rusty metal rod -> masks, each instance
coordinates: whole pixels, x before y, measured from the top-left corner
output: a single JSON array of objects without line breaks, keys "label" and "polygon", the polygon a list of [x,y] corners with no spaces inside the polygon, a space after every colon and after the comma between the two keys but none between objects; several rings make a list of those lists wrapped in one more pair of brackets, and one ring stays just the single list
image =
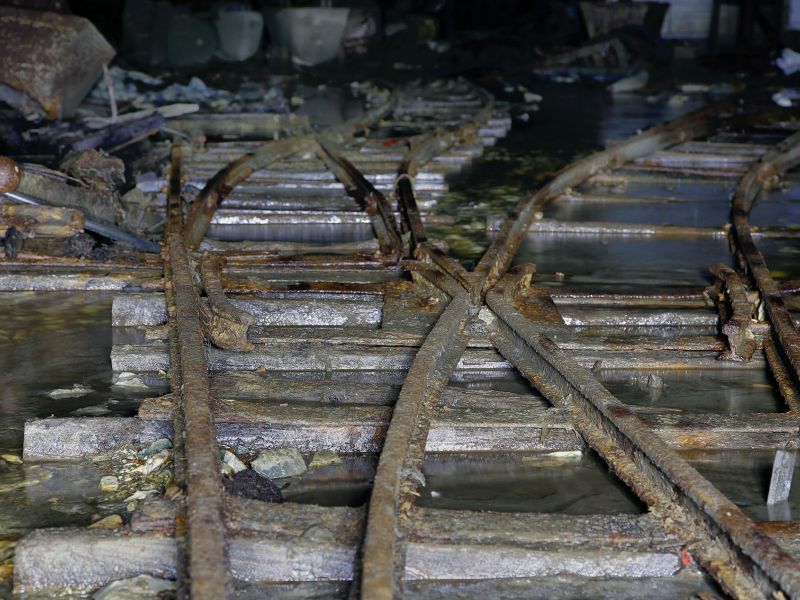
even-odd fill
[{"label": "rusty metal rod", "polygon": [[544,186],[534,193],[522,199],[503,224],[496,238],[478,263],[475,271],[483,281],[481,293],[486,293],[508,268],[537,212],[558,196],[604,170],[615,167],[652,152],[691,139],[711,130],[713,119],[734,107],[731,101],[724,101],[691,113],[675,120],[649,129],[619,144],[573,163],[562,169]]},{"label": "rusty metal rod", "polygon": [[181,150],[176,146],[172,153],[164,265],[170,324],[172,328],[172,356],[178,360],[171,363],[170,370],[179,404],[177,408],[183,423],[183,429],[175,432],[176,446],[182,445],[185,450],[186,520],[188,528],[186,550],[188,554],[187,581],[182,583],[184,590],[188,589],[192,600],[213,600],[227,597],[230,578],[223,515],[223,492],[220,479],[219,449],[217,445],[211,410],[212,402],[205,351],[205,346],[192,270],[183,239],[181,196]]},{"label": "rusty metal rod", "polygon": [[781,593],[788,597],[800,596],[800,565],[747,517],[741,510],[672,450],[626,406],[612,395],[586,370],[580,367],[547,336],[540,325],[523,316],[513,305],[514,277],[506,276],[485,297],[494,315],[484,315],[489,323],[490,340],[554,405],[570,409],[576,429],[650,508],[663,524],[688,541],[687,547],[700,563],[720,584],[727,593],[739,598],[772,598]]}]

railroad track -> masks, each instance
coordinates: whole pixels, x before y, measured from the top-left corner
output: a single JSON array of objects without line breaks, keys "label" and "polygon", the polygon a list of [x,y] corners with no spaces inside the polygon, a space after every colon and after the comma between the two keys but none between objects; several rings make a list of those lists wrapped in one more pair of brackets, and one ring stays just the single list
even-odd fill
[{"label": "railroad track", "polygon": [[[175,485],[137,501],[126,526],[116,530],[37,530],[18,543],[15,576],[18,592],[94,588],[143,573],[178,581],[180,593],[193,598],[276,597],[448,598],[453,597],[800,597],[800,528],[787,510],[798,437],[798,356],[791,281],[776,282],[767,267],[796,243],[795,232],[784,224],[792,199],[763,201],[766,217],[751,227],[749,212],[762,190],[793,179],[800,139],[789,124],[762,110],[725,102],[658,126],[568,166],[501,221],[488,220],[494,241],[471,272],[425,233],[448,174],[463,166],[510,126],[488,95],[461,85],[403,94],[334,130],[260,145],[234,142],[172,149],[170,170],[149,191],[166,186],[163,288],[148,262],[115,280],[131,292],[114,301],[113,320],[130,342],[113,347],[112,363],[120,383],[169,387],[169,393],[143,401],[136,418],[48,419],[26,423],[25,460],[83,459],[145,448],[163,438],[171,439]],[[574,484],[588,456],[597,455],[647,509],[613,514],[486,511],[479,501],[448,500],[447,488],[463,489],[477,457],[499,469],[535,469]],[[334,464],[296,476],[282,491],[283,503],[270,503],[225,492],[219,448],[250,461],[262,450],[291,448],[306,455],[335,452]],[[715,453],[774,453],[766,518],[753,518],[703,476],[703,458]],[[721,396],[710,389],[705,411],[681,409],[685,372],[735,387],[757,378],[764,390],[741,412],[720,410]],[[6,280],[18,286],[65,287],[66,275],[12,264]],[[361,136],[383,119],[404,136]],[[570,498],[566,483],[553,494]]]}]

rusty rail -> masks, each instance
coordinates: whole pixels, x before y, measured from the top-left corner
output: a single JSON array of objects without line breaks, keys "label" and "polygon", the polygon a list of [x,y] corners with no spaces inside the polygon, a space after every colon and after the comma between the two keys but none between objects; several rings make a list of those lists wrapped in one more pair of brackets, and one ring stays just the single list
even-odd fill
[{"label": "rusty rail", "polygon": [[[205,236],[214,214],[221,203],[239,183],[243,182],[256,171],[305,150],[312,148],[316,140],[315,136],[310,134],[266,143],[252,153],[246,154],[230,163],[210,179],[196,198],[188,215],[184,233],[184,239],[187,247],[192,250],[197,249]],[[360,131],[367,129],[390,113],[394,107],[396,101],[393,96],[384,103],[368,111],[364,115],[350,120],[326,132],[327,140],[348,139]]]},{"label": "rusty rail", "polygon": [[800,132],[787,138],[749,170],[738,185],[733,197],[732,204],[733,240],[742,260],[759,291],[769,319],[775,329],[778,345],[789,362],[795,384],[800,383],[800,335],[784,302],[782,290],[772,276],[760,251],[754,242],[749,221],[749,214],[755,201],[762,192],[777,181],[781,175],[794,166],[800,164]]},{"label": "rusty rail", "polygon": [[[457,261],[428,247],[421,222],[414,220],[413,188],[401,180],[400,203],[419,256],[431,265],[437,274],[431,281],[454,298],[428,338],[414,361],[396,406],[374,484],[364,549],[362,598],[388,599],[401,597],[404,556],[401,550],[407,529],[403,521],[413,495],[420,442],[427,434],[425,414],[443,378],[442,365],[457,364],[456,351],[463,352],[462,344],[440,345],[443,331],[456,339],[466,324],[466,315],[480,310],[490,329],[490,340],[549,400],[570,410],[577,430],[631,488],[645,501],[666,527],[688,541],[688,548],[725,591],[739,598],[800,596],[800,580],[796,562],[737,507],[672,450],[586,371],[576,365],[545,333],[550,319],[535,323],[515,309],[512,296],[520,281],[505,275],[536,212],[560,194],[606,168],[618,166],[636,158],[710,131],[714,121],[734,106],[729,100],[636,135],[627,141],[566,167],[539,191],[521,201],[504,224],[496,240],[483,256],[474,273],[466,273]],[[491,311],[482,303],[485,296]],[[431,381],[431,390],[422,384]]]},{"label": "rusty rail", "polygon": [[172,389],[177,399],[174,439],[176,448],[182,448],[185,462],[184,483],[186,490],[186,510],[187,540],[185,545],[188,561],[178,572],[188,578],[181,582],[182,590],[194,600],[226,598],[230,579],[223,518],[223,491],[221,486],[219,453],[211,411],[212,398],[208,379],[204,337],[198,305],[199,301],[183,236],[181,190],[181,150],[175,146],[172,154],[164,253],[165,284],[171,330],[171,364],[170,373]]},{"label": "rusty rail", "polygon": [[505,272],[512,261],[536,213],[542,210],[552,200],[605,169],[616,167],[652,152],[698,136],[711,130],[715,120],[736,106],[732,101],[727,100],[699,110],[669,122],[651,128],[625,141],[573,163],[559,171],[550,181],[537,191],[521,200],[503,224],[495,239],[478,263],[475,272],[483,282],[481,293],[485,294]]},{"label": "rusty rail", "polygon": [[739,598],[770,597],[782,593],[795,598],[800,592],[800,573],[794,560],[735,505],[657,436],[625,405],[608,392],[589,372],[580,367],[545,334],[541,326],[522,315],[513,305],[513,289],[517,281],[507,275],[487,295],[487,302],[494,314],[489,317],[491,342],[554,404],[569,409],[576,428],[588,443],[636,493],[667,528],[689,542],[686,547],[698,561],[720,584],[727,593]]}]

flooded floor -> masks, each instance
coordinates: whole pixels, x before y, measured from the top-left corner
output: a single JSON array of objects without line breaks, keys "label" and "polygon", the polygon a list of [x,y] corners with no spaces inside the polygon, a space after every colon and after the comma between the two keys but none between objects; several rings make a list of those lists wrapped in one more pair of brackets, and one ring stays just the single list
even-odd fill
[{"label": "flooded floor", "polygon": [[[24,422],[32,418],[76,416],[133,416],[142,396],[111,385],[111,295],[70,293],[0,294],[0,308],[4,315],[0,348],[0,451],[20,456]],[[675,107],[664,97],[650,103],[637,96],[610,97],[600,86],[541,84],[533,90],[544,97],[540,110],[521,121],[464,176],[454,181],[437,210],[456,218],[456,225],[431,229],[431,235],[446,240],[453,255],[466,260],[478,259],[491,239],[491,216],[508,212],[523,195],[572,160],[654,124],[701,106],[707,99],[696,96]],[[556,512],[574,515],[640,513],[645,508],[592,452],[515,457],[488,455],[478,461],[449,456],[433,457],[425,463],[426,484],[419,502],[423,506],[478,510]],[[567,273],[572,287],[627,289],[654,285],[700,289],[710,283],[708,264],[731,261],[725,240],[570,239],[544,235],[527,237],[517,262],[534,261],[542,273]],[[0,538],[14,540],[32,528],[61,525],[85,525],[106,511],[97,485],[105,467],[91,463],[31,464],[8,464],[0,477]],[[655,389],[633,374],[598,373],[605,386],[623,402],[640,407],[721,414],[782,412],[786,409],[765,369],[730,371],[657,373],[664,383]],[[679,196],[698,200],[691,211],[678,203],[629,209],[623,205],[586,208],[553,204],[545,217],[637,223],[657,223],[702,227],[722,225],[727,219],[729,186],[721,184],[679,189],[638,189],[640,195]],[[796,485],[788,503],[770,510],[765,501],[773,455],[756,452],[688,454],[686,458],[755,520],[789,519],[800,512],[800,494]],[[768,239],[763,246],[769,264],[788,279],[799,275],[796,247]],[[354,490],[344,490],[326,503],[347,504],[363,496],[374,469],[374,459],[348,459],[359,476]],[[521,380],[504,379],[453,385],[529,394],[532,390]],[[302,502],[321,501],[298,485],[288,491],[287,499]],[[766,225],[773,218],[767,209],[761,216]]]}]

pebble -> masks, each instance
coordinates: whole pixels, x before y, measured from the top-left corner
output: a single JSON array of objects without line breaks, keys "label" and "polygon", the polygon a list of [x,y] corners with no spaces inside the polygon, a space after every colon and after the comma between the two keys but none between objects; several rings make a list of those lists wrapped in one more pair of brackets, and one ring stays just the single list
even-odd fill
[{"label": "pebble", "polygon": [[237,473],[248,468],[236,455],[228,450],[221,450],[221,459],[223,464],[229,466],[233,473]]},{"label": "pebble", "polygon": [[116,491],[119,486],[119,481],[117,477],[113,476],[103,476],[100,481],[100,487],[101,491],[108,492]]},{"label": "pebble", "polygon": [[143,449],[137,453],[137,458],[144,459],[148,457],[159,453],[164,450],[171,449],[173,446],[171,441],[166,438],[160,438],[148,446],[147,448]]},{"label": "pebble", "polygon": [[336,453],[326,450],[322,450],[314,453],[314,454],[308,466],[309,470],[322,468],[323,467],[342,463],[341,458]]},{"label": "pebble", "polygon": [[171,457],[171,452],[165,449],[154,455],[148,457],[144,464],[139,469],[145,476],[158,472],[167,462]]},{"label": "pebble", "polygon": [[525,103],[530,104],[540,102],[544,99],[542,96],[538,94],[526,91],[523,95]]},{"label": "pebble", "polygon": [[148,575],[140,575],[136,577],[115,581],[107,585],[95,593],[92,597],[95,600],[150,600],[157,597],[164,592],[170,592],[176,589],[176,583],[170,580],[158,579]]},{"label": "pebble", "polygon": [[293,476],[305,472],[307,468],[301,453],[295,448],[282,448],[271,450],[262,450],[254,461],[252,461],[251,466],[258,474],[269,479],[274,479]]},{"label": "pebble", "polygon": [[18,465],[23,463],[22,459],[18,456],[11,454],[1,454],[0,458],[11,464]]},{"label": "pebble", "polygon": [[122,526],[123,522],[121,516],[116,514],[112,514],[93,523],[88,527],[94,529],[116,529]]}]

